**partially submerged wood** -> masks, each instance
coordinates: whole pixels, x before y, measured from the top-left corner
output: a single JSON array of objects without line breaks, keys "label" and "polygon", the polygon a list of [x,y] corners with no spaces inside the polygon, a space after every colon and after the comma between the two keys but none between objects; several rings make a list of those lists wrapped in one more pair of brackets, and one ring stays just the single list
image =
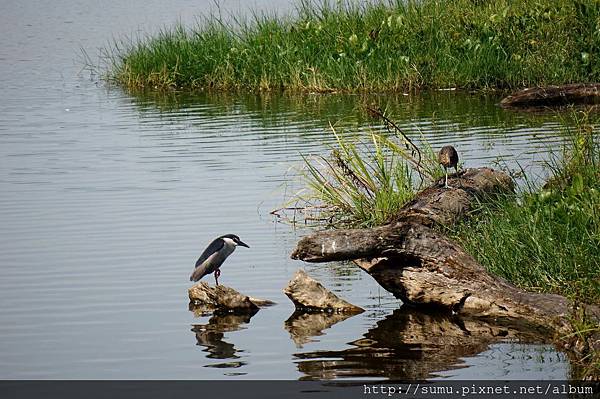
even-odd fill
[{"label": "partially submerged wood", "polygon": [[337,296],[328,290],[321,284],[309,276],[300,268],[285,288],[284,292],[294,304],[297,309],[307,311],[342,312],[353,313],[360,313],[364,311],[363,309],[337,297]]},{"label": "partially submerged wood", "polygon": [[188,293],[191,305],[197,309],[210,312],[214,311],[242,313],[245,312],[256,312],[260,307],[272,305],[275,302],[250,297],[242,294],[232,288],[222,285],[210,287],[207,282],[201,281],[188,289]]},{"label": "partially submerged wood", "polygon": [[291,258],[312,262],[353,260],[383,287],[405,302],[415,305],[441,308],[461,315],[503,320],[508,322],[557,331],[566,331],[572,306],[566,298],[558,295],[532,293],[521,290],[500,277],[489,274],[477,261],[455,242],[433,228],[437,224],[448,225],[467,215],[476,200],[485,200],[487,195],[495,193],[512,193],[513,187],[510,178],[501,172],[484,168],[465,171],[451,182],[452,189],[444,189],[438,184],[419,193],[416,199],[403,208],[393,223],[370,229],[355,229],[318,232],[300,239]]},{"label": "partially submerged wood", "polygon": [[[444,308],[453,312],[473,316],[519,320],[539,326],[552,325],[560,328],[571,308],[565,297],[557,295],[529,293],[517,288],[500,277],[491,275],[470,255],[457,244],[432,228],[413,222],[402,222],[373,229],[345,230],[340,238],[335,231],[321,232],[302,238],[294,255],[303,254],[301,259],[314,262],[328,260],[347,260],[352,259],[384,288],[406,303]],[[337,250],[341,245],[342,251]]]},{"label": "partially submerged wood", "polygon": [[589,84],[571,84],[556,86],[552,86],[528,88],[512,94],[503,99],[500,104],[504,107],[513,108],[550,107],[584,104],[600,104],[600,84]]}]

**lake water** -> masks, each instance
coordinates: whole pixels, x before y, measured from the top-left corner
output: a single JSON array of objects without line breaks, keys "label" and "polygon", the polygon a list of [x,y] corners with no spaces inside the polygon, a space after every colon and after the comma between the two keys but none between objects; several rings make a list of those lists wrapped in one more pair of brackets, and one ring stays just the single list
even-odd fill
[{"label": "lake water", "polygon": [[[288,258],[297,240],[308,231],[277,223],[269,212],[280,205],[297,186],[289,169],[300,164],[300,153],[326,154],[332,139],[327,127],[330,120],[359,133],[369,122],[358,111],[363,103],[379,102],[407,132],[424,134],[436,148],[451,142],[459,149],[467,167],[487,165],[501,159],[506,167],[523,166],[539,174],[548,149],[562,142],[555,115],[522,115],[497,108],[499,98],[442,92],[418,96],[372,97],[324,95],[182,95],[135,97],[105,85],[83,68],[82,47],[93,60],[112,39],[147,34],[174,23],[194,24],[195,16],[214,6],[212,1],[45,1],[0,2],[2,41],[0,45],[0,239],[0,379],[312,379],[335,378],[567,378],[570,369],[565,355],[546,344],[530,342],[526,338],[478,343],[448,340],[428,329],[430,325],[451,330],[458,326],[453,320],[408,311],[364,273],[349,264],[308,265]],[[188,310],[188,279],[198,255],[215,236],[235,232],[252,248],[240,248],[224,265],[220,281],[247,294],[276,301],[278,305],[259,311],[254,317],[197,317]],[[281,290],[301,266],[337,294],[366,309],[363,314],[333,323],[332,319],[293,317],[293,306]],[[285,14],[293,9],[289,1],[254,0],[251,7]],[[224,11],[249,12],[242,0],[221,2]],[[423,342],[406,334],[423,328],[436,338]]]}]

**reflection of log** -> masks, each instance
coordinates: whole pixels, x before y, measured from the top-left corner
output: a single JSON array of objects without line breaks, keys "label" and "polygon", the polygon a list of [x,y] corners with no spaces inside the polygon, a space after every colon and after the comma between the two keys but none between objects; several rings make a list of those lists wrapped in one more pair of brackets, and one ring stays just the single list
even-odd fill
[{"label": "reflection of log", "polygon": [[259,307],[275,304],[270,301],[253,298],[246,296],[229,287],[221,285],[212,287],[203,281],[191,287],[188,291],[191,307],[193,309],[200,309],[199,313],[216,311],[221,312],[234,312],[241,313],[248,312],[250,313],[258,311]]},{"label": "reflection of log", "polygon": [[300,240],[292,255],[293,258],[314,262],[338,260],[355,260],[358,265],[376,279],[379,284],[399,298],[408,303],[441,307],[464,315],[515,320],[536,326],[551,326],[555,329],[561,329],[566,325],[565,316],[570,312],[570,305],[564,297],[556,295],[528,293],[515,287],[501,278],[491,275],[457,244],[432,228],[437,224],[450,224],[470,210],[475,200],[485,200],[486,196],[495,193],[511,193],[513,188],[510,178],[503,173],[485,168],[468,170],[450,182],[454,189],[445,189],[437,185],[429,188],[418,194],[416,199],[402,209],[394,223],[376,228],[317,232]]},{"label": "reflection of log", "polygon": [[529,332],[508,326],[499,326],[494,322],[447,315],[426,313],[402,307],[378,323],[361,338],[350,343],[351,348],[337,351],[319,351],[294,354],[299,360],[298,369],[305,374],[302,380],[319,380],[343,377],[362,378],[376,377],[394,380],[412,380],[429,378],[434,372],[461,367],[462,358],[476,355],[488,349],[490,344],[506,340],[517,340],[521,342],[543,342],[548,339],[543,333]]},{"label": "reflection of log", "polygon": [[516,107],[520,108],[535,107],[562,106],[573,104],[596,104],[600,103],[600,84],[568,84],[566,85],[529,88],[523,90],[512,94],[503,99],[500,104],[504,107]]},{"label": "reflection of log", "polygon": [[295,311],[285,322],[285,329],[289,332],[292,339],[298,348],[307,343],[312,342],[312,337],[324,335],[323,330],[330,328],[331,326],[355,315],[347,312],[333,312],[329,313],[321,312],[314,312],[308,313],[299,311]]},{"label": "reflection of log", "polygon": [[312,311],[342,312],[355,313],[360,313],[364,311],[363,309],[347,302],[341,299],[325,288],[318,282],[307,275],[303,270],[299,269],[285,288],[284,292],[299,310]]}]

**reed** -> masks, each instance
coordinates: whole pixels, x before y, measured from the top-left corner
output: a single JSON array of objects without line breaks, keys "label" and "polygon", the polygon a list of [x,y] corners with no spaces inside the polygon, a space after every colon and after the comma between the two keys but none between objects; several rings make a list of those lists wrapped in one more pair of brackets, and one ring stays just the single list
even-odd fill
[{"label": "reed", "polygon": [[390,147],[381,135],[370,131],[370,142],[355,142],[340,134],[332,127],[333,134],[336,136],[337,144],[332,150],[330,157],[320,156],[304,157],[304,166],[300,174],[306,188],[294,197],[294,201],[301,204],[304,209],[318,209],[319,219],[333,225],[371,226],[385,223],[407,201],[414,196],[412,181],[412,171]]},{"label": "reed", "polygon": [[263,14],[225,22],[217,16],[205,16],[195,28],[176,26],[151,37],[124,40],[106,48],[108,63],[106,78],[132,90],[149,89],[263,90],[373,92],[387,92],[452,87],[484,90],[513,88],[535,85],[598,81],[600,77],[600,39],[597,22],[600,18],[600,2],[596,0],[585,1],[555,0],[496,0],[484,1],[462,0],[393,0],[373,2],[302,0],[294,17],[279,17]]}]

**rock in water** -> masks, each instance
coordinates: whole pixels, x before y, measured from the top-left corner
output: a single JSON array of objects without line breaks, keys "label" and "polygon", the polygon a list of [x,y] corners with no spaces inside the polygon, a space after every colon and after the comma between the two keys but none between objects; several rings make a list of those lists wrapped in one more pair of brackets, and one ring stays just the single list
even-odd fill
[{"label": "rock in water", "polygon": [[260,307],[265,306],[273,305],[274,302],[249,297],[240,293],[232,288],[222,285],[211,287],[206,282],[202,281],[188,289],[189,298],[191,303],[194,307],[200,307],[210,311],[233,312],[256,312]]},{"label": "rock in water", "polygon": [[329,291],[321,284],[307,275],[302,269],[299,269],[292,280],[288,284],[284,290],[285,293],[299,310],[312,311],[342,312],[355,313],[360,313],[365,310],[341,299]]}]

